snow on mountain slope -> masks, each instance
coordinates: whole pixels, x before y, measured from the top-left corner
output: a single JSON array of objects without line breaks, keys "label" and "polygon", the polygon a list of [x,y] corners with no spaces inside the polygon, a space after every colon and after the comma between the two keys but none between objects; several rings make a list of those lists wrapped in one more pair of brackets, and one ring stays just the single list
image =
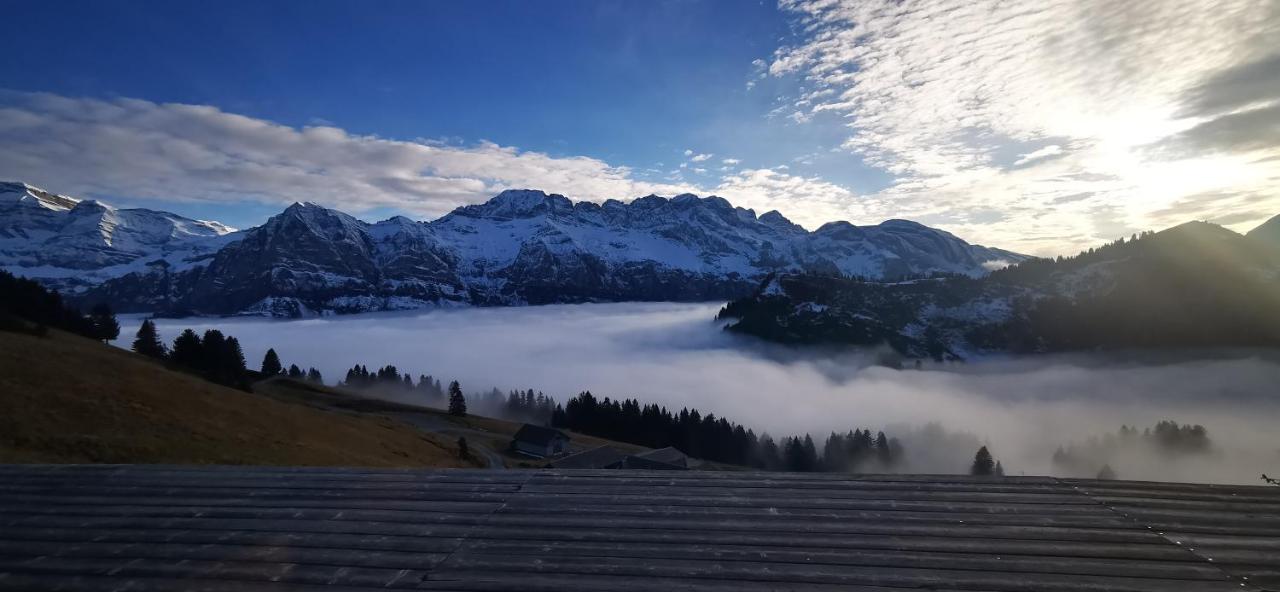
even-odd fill
[{"label": "snow on mountain slope", "polygon": [[234,238],[234,230],[219,223],[195,220],[168,213],[145,209],[119,209],[91,200],[80,200],[51,193],[23,183],[0,182],[0,266],[13,273],[37,279],[62,290],[77,290],[142,268],[161,259],[178,268],[190,267]]},{"label": "snow on mountain slope", "polygon": [[0,263],[15,273],[41,279],[61,288],[87,289],[82,298],[108,300],[122,310],[162,310],[174,313],[252,313],[286,315],[464,305],[516,305],[564,302],[728,299],[749,293],[771,272],[814,272],[884,279],[936,272],[982,275],[993,268],[1026,258],[1015,253],[971,245],[947,233],[898,219],[865,228],[837,221],[810,233],[775,211],[760,215],[715,196],[642,197],[632,201],[574,202],[564,196],[532,190],[506,190],[485,203],[462,207],[431,223],[396,217],[372,224],[312,203],[294,204],[259,227],[232,233],[220,225],[149,210],[124,210],[50,194],[21,184],[8,184],[0,201]]}]

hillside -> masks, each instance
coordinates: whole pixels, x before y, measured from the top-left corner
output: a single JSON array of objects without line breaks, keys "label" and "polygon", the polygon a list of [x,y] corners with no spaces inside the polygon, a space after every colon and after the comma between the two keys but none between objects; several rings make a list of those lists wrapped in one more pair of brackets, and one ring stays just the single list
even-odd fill
[{"label": "hillside", "polygon": [[1067,258],[1029,260],[980,278],[949,276],[888,283],[812,274],[783,274],[770,278],[753,296],[731,302],[720,312],[731,330],[778,342],[804,344],[888,345],[908,357],[955,359],[984,351],[1017,352],[1073,351],[1106,348],[1280,346],[1280,247],[1203,222],[1194,222],[1120,241]]},{"label": "hillside", "polygon": [[[444,410],[426,406],[410,404],[365,396],[340,387],[328,386],[282,377],[254,383],[254,392],[279,400],[333,411],[389,417],[455,443],[458,437],[466,437],[472,451],[491,466],[522,467],[536,467],[545,465],[546,461],[510,453],[507,449],[509,442],[523,424],[507,420],[470,414],[463,417],[450,415]],[[568,451],[576,452],[606,445],[631,453],[650,450],[642,446],[595,437],[563,429],[571,438]]]},{"label": "hillside", "polygon": [[141,356],[52,329],[46,338],[0,331],[0,462],[137,463],[447,467],[474,466],[458,460],[454,441],[414,429],[403,423],[373,414],[339,413],[219,386],[188,374],[173,371]]}]

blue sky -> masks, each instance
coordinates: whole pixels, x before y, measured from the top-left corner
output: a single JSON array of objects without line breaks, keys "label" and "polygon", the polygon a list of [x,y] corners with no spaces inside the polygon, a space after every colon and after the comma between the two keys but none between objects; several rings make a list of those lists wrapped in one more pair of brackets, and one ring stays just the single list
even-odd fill
[{"label": "blue sky", "polygon": [[[306,198],[372,219],[398,212],[426,219],[508,188],[529,186],[594,200],[688,191],[719,194],[759,213],[775,208],[809,228],[839,218],[863,225],[900,216],[943,227],[973,241],[1040,253],[1058,252],[1196,217],[1247,227],[1280,210],[1271,191],[1278,166],[1265,164],[1277,145],[1239,139],[1228,109],[1187,111],[1198,104],[1269,107],[1274,99],[1230,82],[1254,71],[1271,72],[1265,44],[1247,34],[1277,19],[1250,0],[1226,1],[1217,20],[1185,18],[1210,9],[1193,0],[1169,0],[1168,9],[1136,14],[1099,4],[1092,16],[1066,2],[1042,1],[1038,9],[1005,16],[999,3],[957,11],[939,0],[814,2],[684,0],[524,2],[71,2],[53,1],[7,6],[6,15],[29,33],[0,54],[0,177],[25,180],[50,190],[215,219],[240,227],[257,224],[289,202]],[[1069,38],[1071,47],[1052,47],[1056,38]],[[1187,42],[1154,43],[1171,35]]]}]

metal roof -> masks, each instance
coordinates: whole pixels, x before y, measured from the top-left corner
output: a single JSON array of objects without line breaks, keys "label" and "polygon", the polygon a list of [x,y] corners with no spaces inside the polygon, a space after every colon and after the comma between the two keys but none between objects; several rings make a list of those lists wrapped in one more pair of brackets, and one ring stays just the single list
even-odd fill
[{"label": "metal roof", "polygon": [[521,471],[78,465],[0,465],[0,590],[318,590],[327,585],[345,591],[383,589],[474,590],[843,590],[888,592],[909,589],[1025,592],[1029,590],[1138,592],[1256,590],[1280,587],[1280,487],[1076,480],[1041,477],[980,478],[948,475],[860,475],[694,471],[526,470]]}]

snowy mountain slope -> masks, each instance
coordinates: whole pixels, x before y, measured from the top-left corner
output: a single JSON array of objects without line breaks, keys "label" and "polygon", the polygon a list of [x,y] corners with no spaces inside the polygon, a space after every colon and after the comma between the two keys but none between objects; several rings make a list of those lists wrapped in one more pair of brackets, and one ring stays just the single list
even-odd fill
[{"label": "snowy mountain slope", "polygon": [[234,239],[234,230],[216,222],[194,220],[164,212],[144,209],[118,209],[90,200],[80,200],[52,193],[21,183],[0,183],[0,266],[13,273],[36,279],[63,290],[81,288],[143,269],[154,262],[165,261],[176,268],[190,267]]},{"label": "snowy mountain slope", "polygon": [[[76,273],[84,300],[107,300],[123,310],[224,314],[241,313],[284,315],[463,305],[518,305],[562,302],[730,299],[750,293],[766,275],[776,272],[830,273],[881,279],[940,272],[979,276],[1025,256],[970,244],[945,232],[899,219],[861,228],[840,221],[809,232],[774,211],[761,215],[717,197],[647,196],[632,201],[574,202],[563,196],[531,190],[506,190],[485,203],[462,207],[431,223],[397,217],[371,224],[317,204],[294,204],[259,227],[230,234],[217,225],[146,210],[119,210],[57,196],[44,197],[22,186],[23,218],[12,226],[13,248],[4,261],[15,273],[51,279]],[[78,264],[66,258],[90,248],[94,257],[78,257]],[[32,273],[40,264],[53,266],[44,274]]]},{"label": "snowy mountain slope", "polygon": [[777,274],[752,295],[732,301],[719,313],[732,330],[783,343],[814,344],[887,345],[905,356],[955,360],[984,352],[1037,352],[1108,348],[1280,346],[1280,248],[1209,223],[1193,222],[1089,250],[1071,258],[1033,260],[980,277],[955,276],[897,282],[870,282],[857,279],[801,274]]}]

